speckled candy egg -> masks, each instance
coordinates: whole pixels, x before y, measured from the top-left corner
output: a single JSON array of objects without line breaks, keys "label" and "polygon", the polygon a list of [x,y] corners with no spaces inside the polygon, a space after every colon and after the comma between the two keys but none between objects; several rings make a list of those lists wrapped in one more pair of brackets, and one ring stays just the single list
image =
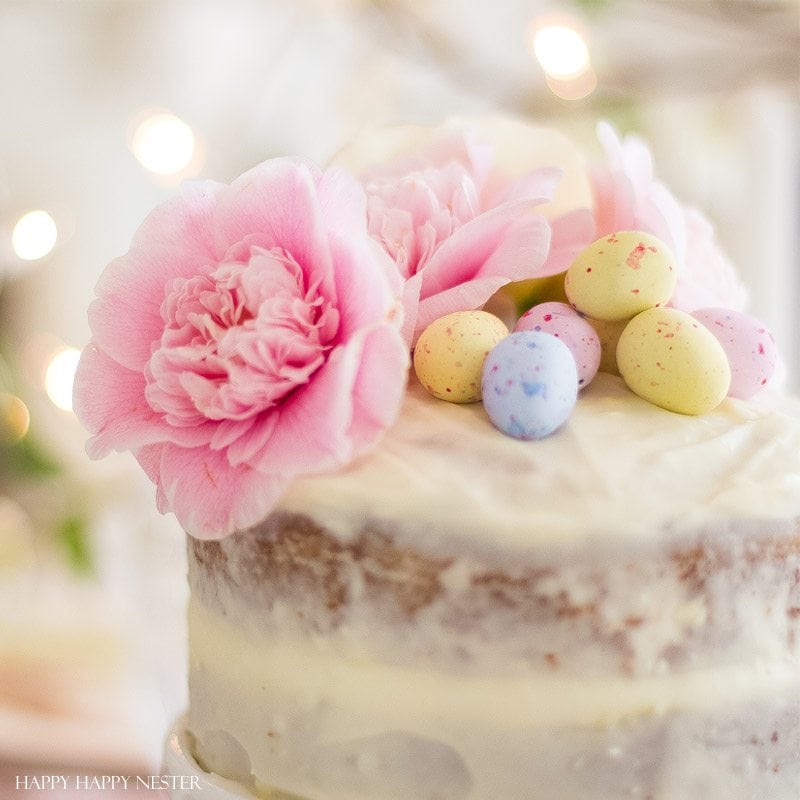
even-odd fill
[{"label": "speckled candy egg", "polygon": [[514,438],[527,440],[543,438],[559,428],[568,418],[576,402],[578,387],[577,371],[574,358],[566,345],[552,335],[538,331],[523,331],[512,334],[498,344],[484,361],[482,382],[484,407],[493,424],[501,431]]},{"label": "speckled candy egg", "polygon": [[565,290],[570,303],[583,314],[600,320],[618,320],[629,319],[647,309],[665,304],[671,297],[676,284],[677,275],[673,256],[665,244],[647,232],[623,231],[599,239],[584,249],[568,269],[565,278]]},{"label": "speckled candy egg", "polygon": [[601,357],[598,370],[618,376],[619,372],[616,361],[616,349],[620,336],[630,320],[601,320],[590,318],[586,318],[595,331],[599,339],[601,348]]},{"label": "speckled candy egg", "polygon": [[734,310],[722,308],[708,308],[692,312],[692,316],[704,325],[718,340],[727,356],[731,370],[731,381],[728,393],[732,398],[749,399],[767,384],[773,376],[778,363],[778,350],[773,336],[760,321],[749,315]]},{"label": "speckled candy egg", "polygon": [[595,330],[577,311],[567,304],[559,302],[547,302],[533,307],[520,318],[515,327],[515,332],[530,330],[548,333],[561,340],[571,351],[577,367],[579,390],[590,384],[597,372],[601,358],[600,340]]},{"label": "speckled candy egg", "polygon": [[644,399],[668,410],[689,415],[703,414],[715,408],[727,395],[731,376],[727,358],[721,344],[703,325],[687,313],[669,308],[655,308],[642,312],[630,321],[620,337],[617,347],[617,364],[624,380],[631,390]]},{"label": "speckled candy egg", "polygon": [[483,311],[458,311],[440,318],[432,323],[423,331],[416,344],[413,361],[416,374],[423,386],[435,397],[455,403],[471,403],[481,400],[481,370],[486,356],[493,347],[508,335],[508,328],[498,317]]}]

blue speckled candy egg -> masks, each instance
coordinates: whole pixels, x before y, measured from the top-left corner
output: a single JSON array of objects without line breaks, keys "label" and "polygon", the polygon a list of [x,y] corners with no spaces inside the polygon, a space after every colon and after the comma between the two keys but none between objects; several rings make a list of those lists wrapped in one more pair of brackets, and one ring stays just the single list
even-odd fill
[{"label": "blue speckled candy egg", "polygon": [[578,391],[578,380],[576,364],[569,348],[555,336],[539,331],[524,331],[511,334],[494,347],[484,362],[482,377],[482,394],[484,407],[491,421],[499,430],[515,438],[526,440],[543,438],[558,429],[568,418],[575,404]]},{"label": "blue speckled candy egg", "polygon": [[598,334],[589,322],[570,306],[560,302],[547,302],[532,307],[518,320],[514,332],[530,330],[541,331],[548,333],[561,340],[570,349],[576,362],[578,373],[579,390],[585,388],[594,379],[601,361],[601,343]]}]

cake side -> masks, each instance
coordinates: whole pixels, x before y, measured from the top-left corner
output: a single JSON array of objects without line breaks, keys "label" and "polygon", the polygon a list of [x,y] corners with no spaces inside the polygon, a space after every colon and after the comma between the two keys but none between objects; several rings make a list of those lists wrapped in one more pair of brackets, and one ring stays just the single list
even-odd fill
[{"label": "cake side", "polygon": [[307,518],[279,516],[248,536],[247,545],[193,542],[190,551],[192,594],[189,614],[191,643],[189,728],[199,763],[268,797],[267,785],[315,800],[496,797],[505,800],[591,798],[606,785],[609,798],[639,786],[643,797],[728,799],[766,796],[790,800],[800,778],[796,754],[800,745],[798,630],[800,623],[800,527],[787,537],[747,536],[741,548],[707,542],[689,550],[667,551],[659,562],[626,561],[609,570],[588,555],[584,564],[527,565],[511,573],[482,565],[454,580],[446,575],[459,567],[393,546],[389,536],[367,532],[345,547]]},{"label": "cake side", "polygon": [[[592,418],[584,428],[580,409],[552,441],[560,456],[554,464],[540,451],[532,467],[505,438],[512,456],[486,436],[475,413],[413,393],[404,416],[375,453],[336,475],[300,481],[284,506],[257,526],[215,543],[190,539],[190,731],[200,763],[269,797],[266,785],[315,800],[354,800],[491,797],[512,800],[633,796],[660,798],[795,798],[800,731],[800,499],[791,492],[799,472],[794,441],[800,424],[788,402],[730,403],[702,423],[653,409],[670,420],[646,437],[650,417],[635,425],[639,399],[618,399],[614,378],[598,384],[584,404]],[[589,432],[631,446],[624,458],[606,466],[605,485],[615,487],[614,464],[623,464],[627,491],[611,493],[621,524],[632,524],[626,500],[664,494],[674,478],[675,502],[621,533],[587,522],[580,478],[542,508],[544,495],[566,474],[576,440],[590,454],[601,450]],[[502,477],[524,481],[531,491],[514,495],[528,515],[525,526],[509,532],[508,518],[478,534],[468,498],[461,512],[448,493],[449,525],[402,485],[397,469],[414,480],[428,473],[436,487],[480,485],[484,515],[502,517],[508,496]],[[576,528],[558,541],[547,520],[552,508]],[[680,473],[677,465],[706,448],[706,460]],[[784,460],[777,474],[755,480],[776,455]],[[682,515],[680,490],[691,482],[691,511]],[[436,456],[459,466],[445,474],[430,467]],[[377,485],[387,484],[398,500],[387,507]],[[628,472],[639,466],[635,492]],[[408,446],[425,465],[422,474]],[[501,492],[489,501],[486,486]]]},{"label": "cake side", "polygon": [[616,674],[642,676],[739,663],[743,655],[750,661],[800,657],[800,522],[794,519],[783,531],[731,526],[722,533],[699,532],[691,542],[621,551],[593,543],[582,554],[555,555],[546,549],[511,568],[505,565],[505,554],[481,561],[456,555],[444,560],[397,544],[389,533],[367,523],[351,543],[343,543],[310,517],[275,513],[257,528],[218,542],[189,541],[191,603],[210,617],[234,619],[243,635],[304,640],[324,638],[330,649],[382,663],[437,669],[460,674],[525,675],[540,668],[578,676]]}]

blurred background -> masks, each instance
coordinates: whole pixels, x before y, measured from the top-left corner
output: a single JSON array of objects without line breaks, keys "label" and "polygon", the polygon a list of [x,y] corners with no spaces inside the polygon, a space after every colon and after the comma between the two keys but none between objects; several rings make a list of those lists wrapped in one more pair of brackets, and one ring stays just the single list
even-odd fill
[{"label": "blurred background", "polygon": [[658,175],[681,201],[703,208],[751,290],[750,310],[774,329],[788,366],[790,387],[797,388],[800,357],[797,329],[800,198],[800,12],[796,0],[493,0],[232,0],[48,2],[0,0],[0,392],[0,798],[16,796],[14,775],[48,772],[146,773],[157,769],[164,732],[185,702],[183,539],[173,519],[156,514],[153,489],[128,455],[91,464],[83,454],[85,436],[71,411],[71,385],[77,354],[90,338],[85,312],[102,267],[127,248],[132,234],[151,207],[174,193],[181,180],[198,175],[226,181],[268,156],[297,153],[324,163],[356,132],[371,126],[439,122],[446,116],[503,112],[564,130],[593,157],[599,157],[594,126],[606,117],[622,132],[636,131],[652,145]]}]

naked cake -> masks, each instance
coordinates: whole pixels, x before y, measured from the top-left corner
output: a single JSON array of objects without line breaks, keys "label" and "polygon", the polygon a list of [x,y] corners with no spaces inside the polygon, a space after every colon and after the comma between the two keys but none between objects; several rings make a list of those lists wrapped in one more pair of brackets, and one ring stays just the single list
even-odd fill
[{"label": "naked cake", "polygon": [[127,254],[108,267],[90,312],[94,337],[78,368],[75,408],[92,434],[91,454],[129,448],[156,485],[159,508],[174,512],[189,533],[190,702],[175,732],[167,767],[204,776],[204,791],[174,796],[326,800],[796,800],[800,787],[800,409],[777,385],[773,341],[761,324],[743,312],[744,293],[703,216],[680,205],[655,178],[646,148],[600,127],[608,163],[591,170],[559,135],[504,122],[470,135],[461,125],[354,166],[323,171],[291,159],[271,160],[227,185],[198,183],[148,217]]}]

